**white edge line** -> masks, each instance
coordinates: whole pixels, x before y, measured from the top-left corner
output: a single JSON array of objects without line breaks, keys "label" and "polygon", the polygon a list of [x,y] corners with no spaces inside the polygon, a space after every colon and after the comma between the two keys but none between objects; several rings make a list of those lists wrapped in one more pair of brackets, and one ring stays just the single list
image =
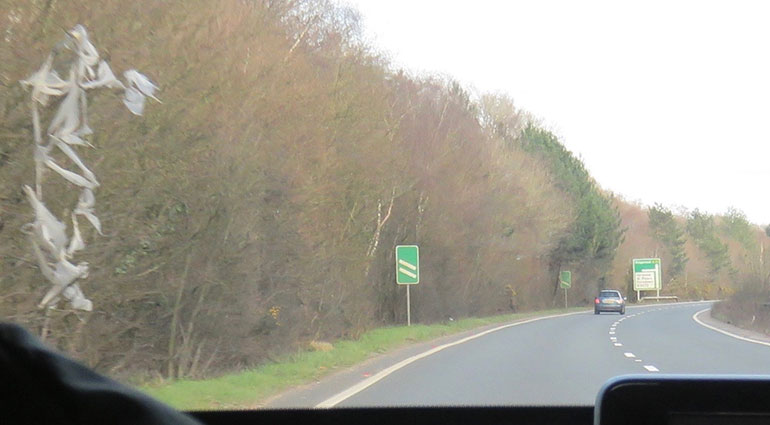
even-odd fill
[{"label": "white edge line", "polygon": [[406,366],[416,361],[429,356],[447,348],[458,345],[500,330],[537,321],[554,318],[587,313],[584,311],[554,315],[535,318],[499,326],[461,339],[457,341],[438,346],[426,351],[403,360],[391,366],[337,394],[323,401],[315,406],[315,408],[331,408],[380,381],[389,375]]},{"label": "white edge line", "polygon": [[647,365],[643,366],[647,371],[652,372],[659,372],[659,369],[654,366],[650,365]]},{"label": "white edge line", "polygon": [[697,316],[711,309],[710,307],[699,311],[693,314],[692,319],[696,322],[702,326],[715,331],[734,338],[741,340],[766,346],[770,346],[770,343],[740,336],[707,324],[700,320]]}]

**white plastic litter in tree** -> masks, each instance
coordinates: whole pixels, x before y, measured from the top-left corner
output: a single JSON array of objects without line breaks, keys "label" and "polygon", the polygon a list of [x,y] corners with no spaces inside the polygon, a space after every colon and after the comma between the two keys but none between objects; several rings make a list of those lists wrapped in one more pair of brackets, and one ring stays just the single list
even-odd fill
[{"label": "white plastic litter in tree", "polygon": [[[75,309],[91,311],[93,304],[83,293],[77,282],[88,277],[88,262],[72,263],[73,256],[85,247],[78,221],[81,215],[102,235],[101,223],[95,212],[95,191],[99,186],[96,176],[79,157],[75,148],[93,147],[85,137],[94,134],[87,121],[87,90],[105,88],[123,91],[123,102],[134,115],[143,114],[146,96],[158,101],[154,94],[159,89],[146,76],[132,69],[124,73],[125,83],[118,80],[107,62],[100,59],[98,52],[89,39],[85,27],[79,24],[67,33],[66,38],[53,49],[41,67],[20,84],[31,89],[31,111],[34,135],[35,189],[27,185],[23,187],[35,215],[34,222],[23,225],[22,230],[29,236],[40,271],[52,286],[39,303],[40,308],[54,307],[62,297]],[[81,193],[70,217],[72,224],[71,236],[67,235],[66,220],[60,220],[43,203],[43,189],[46,172],[50,170],[76,187]],[[62,98],[44,136],[40,121],[40,108],[46,108],[51,98]],[[56,162],[52,156],[55,147],[70,161],[71,165],[63,165]],[[63,60],[66,74],[61,76],[52,66]]]}]

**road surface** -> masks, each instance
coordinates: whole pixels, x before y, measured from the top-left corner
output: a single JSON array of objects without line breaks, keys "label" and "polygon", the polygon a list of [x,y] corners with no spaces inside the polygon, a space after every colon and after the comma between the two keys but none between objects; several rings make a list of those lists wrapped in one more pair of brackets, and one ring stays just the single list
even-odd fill
[{"label": "road surface", "polygon": [[[390,364],[379,364],[357,369],[285,395],[271,402],[267,407],[337,407],[455,405],[593,405],[597,392],[607,379],[621,374],[668,373],[713,373],[770,374],[770,346],[740,340],[704,327],[693,319],[694,314],[709,307],[711,303],[684,303],[670,305],[629,307],[625,316],[607,313],[597,315],[587,312],[533,321],[498,330],[440,350],[416,360],[414,351],[392,359]],[[435,351],[438,347],[422,347],[422,352],[431,348]]]}]

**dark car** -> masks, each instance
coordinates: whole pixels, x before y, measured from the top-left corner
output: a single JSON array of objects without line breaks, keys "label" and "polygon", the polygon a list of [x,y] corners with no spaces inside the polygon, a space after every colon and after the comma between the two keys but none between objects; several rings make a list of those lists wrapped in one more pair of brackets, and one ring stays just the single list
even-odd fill
[{"label": "dark car", "polygon": [[625,314],[625,300],[620,291],[614,290],[601,290],[599,294],[595,299],[594,303],[594,313],[599,314],[604,311],[607,312],[617,312],[622,315]]}]

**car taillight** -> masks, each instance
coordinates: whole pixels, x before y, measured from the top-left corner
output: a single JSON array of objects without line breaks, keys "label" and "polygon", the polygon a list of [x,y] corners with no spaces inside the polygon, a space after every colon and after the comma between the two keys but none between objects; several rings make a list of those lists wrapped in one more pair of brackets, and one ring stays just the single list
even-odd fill
[{"label": "car taillight", "polygon": [[600,303],[600,299],[598,298],[599,297],[595,298],[595,304],[599,304]]}]

